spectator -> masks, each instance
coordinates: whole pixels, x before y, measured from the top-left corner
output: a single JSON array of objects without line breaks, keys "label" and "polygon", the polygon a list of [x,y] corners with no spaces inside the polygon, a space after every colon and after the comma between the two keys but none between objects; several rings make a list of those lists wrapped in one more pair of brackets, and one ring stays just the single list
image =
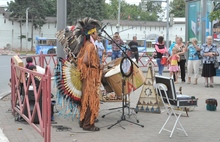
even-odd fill
[{"label": "spectator", "polygon": [[172,53],[172,49],[175,47],[176,43],[177,36],[176,35],[175,41],[170,45],[169,50],[168,51],[170,56]]},{"label": "spectator", "polygon": [[[112,60],[116,60],[114,59],[119,58],[121,57],[121,52],[119,47],[112,41],[111,40],[109,44],[112,44]],[[113,40],[119,45],[123,45],[124,43],[120,37],[118,32],[116,32],[113,37]]]},{"label": "spectator", "polygon": [[[185,56],[186,48],[182,41],[182,38],[181,37],[177,37],[176,39],[176,43],[175,47],[178,49],[178,53],[180,57],[180,61],[178,63],[180,67],[181,74],[181,78],[182,82],[185,82],[185,68],[186,58]],[[177,77],[176,81],[178,79]]]},{"label": "spectator", "polygon": [[[33,62],[33,58],[31,57],[27,57],[26,60],[27,63],[25,67],[28,69],[30,65],[31,67],[32,65],[35,66]],[[36,69],[38,73],[44,74],[45,73],[45,69],[37,65],[36,64]]]},{"label": "spectator", "polygon": [[[169,69],[170,73],[170,77],[174,76],[173,75],[174,73],[175,78],[179,78],[176,76],[178,76],[179,66],[178,67],[178,62],[180,59],[179,55],[176,53],[178,53],[178,49],[174,47],[172,50],[172,54],[171,55],[168,59],[170,61],[170,65]],[[176,80],[175,83],[178,83],[178,80]]]},{"label": "spectator", "polygon": [[138,49],[137,37],[135,36],[133,36],[133,40],[130,42],[129,42],[128,46],[130,47],[131,51],[131,58],[135,58],[137,63],[138,63],[139,56]]},{"label": "spectator", "polygon": [[[187,42],[186,47],[188,51],[188,64],[187,69],[188,79],[187,84],[190,84],[191,83],[191,79],[194,73],[194,78],[195,80],[193,84],[196,85],[197,83],[197,82],[199,75],[199,66],[201,62],[199,58],[199,53],[201,49],[200,48],[198,44],[198,42],[196,38],[192,38],[190,42]],[[192,43],[190,46],[189,43]]]},{"label": "spectator", "polygon": [[161,64],[161,59],[163,55],[163,54],[168,53],[168,51],[164,44],[164,37],[160,36],[158,37],[158,41],[155,45],[155,47],[157,54],[157,59],[158,69],[159,75],[162,75],[164,67],[165,66]]},{"label": "spectator", "polygon": [[28,70],[29,66],[34,65],[33,62],[33,58],[31,57],[27,57],[26,59],[26,63],[27,63],[25,67],[26,67]]},{"label": "spectator", "polygon": [[102,42],[100,41],[102,40],[101,36],[98,36],[97,41],[96,39],[95,44],[98,50],[98,54],[100,59],[100,64],[102,64],[102,57],[104,53],[105,55],[105,51],[106,52]]},{"label": "spectator", "polygon": [[[206,43],[202,45],[201,50],[201,54],[203,57],[203,64],[202,75],[205,79],[205,87],[209,87],[213,88],[213,76],[217,75],[216,74],[216,71],[214,67],[214,62],[216,58],[216,56],[219,56],[219,54],[217,50],[217,48],[215,44],[213,44],[213,41],[212,36],[207,36],[206,41]],[[208,83],[208,78],[210,78],[210,86]]]}]

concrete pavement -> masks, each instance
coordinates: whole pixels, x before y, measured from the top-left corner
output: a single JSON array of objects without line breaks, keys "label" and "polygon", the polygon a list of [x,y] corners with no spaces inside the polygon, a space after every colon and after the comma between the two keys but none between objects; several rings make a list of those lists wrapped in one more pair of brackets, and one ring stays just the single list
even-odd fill
[{"label": "concrete pavement", "polygon": [[[162,141],[179,142],[220,142],[220,137],[219,133],[220,123],[219,119],[220,117],[220,112],[217,107],[217,111],[212,112],[206,110],[206,106],[205,101],[208,98],[214,98],[220,101],[220,81],[219,77],[215,77],[215,81],[214,88],[205,88],[203,78],[199,78],[198,85],[195,85],[183,83],[176,84],[176,88],[183,87],[183,93],[190,96],[194,96],[199,99],[198,102],[198,106],[193,111],[189,112],[189,117],[181,117],[180,120],[183,125],[189,136],[187,138],[182,131],[177,132],[175,131],[171,140],[168,133],[164,131],[159,135],[158,133],[163,124],[167,117],[167,115],[162,108],[162,114],[158,114],[139,112],[137,115],[141,124],[145,126],[144,128],[132,124],[125,121],[120,123],[125,129],[122,129],[119,124],[109,130],[106,127],[118,121],[121,116],[121,112],[116,112],[109,115],[104,118],[100,117],[104,114],[111,112],[107,109],[114,107],[120,107],[122,103],[118,102],[105,102],[100,105],[100,110],[99,121],[96,125],[100,127],[102,131],[96,132],[87,132],[82,130],[78,125],[78,121],[76,118],[73,122],[70,118],[65,118],[61,115],[55,114],[55,121],[58,124],[51,124],[54,125],[61,125],[73,128],[69,131],[57,131],[56,128],[51,128],[51,132],[52,142],[71,142],[75,141],[80,142],[87,142],[85,141],[94,142],[158,142]],[[1,113],[0,118],[0,128],[2,128],[4,133],[10,142],[43,142],[43,138],[30,126],[24,122],[19,122],[15,121],[11,113],[10,108],[10,95],[3,98],[0,102]],[[138,100],[141,89],[140,88],[131,95],[131,106],[135,107]],[[130,116],[132,117],[127,120],[135,121],[134,117]],[[60,110],[60,105],[56,107]],[[165,76],[169,76],[166,72]],[[171,128],[171,124],[167,127]]]}]

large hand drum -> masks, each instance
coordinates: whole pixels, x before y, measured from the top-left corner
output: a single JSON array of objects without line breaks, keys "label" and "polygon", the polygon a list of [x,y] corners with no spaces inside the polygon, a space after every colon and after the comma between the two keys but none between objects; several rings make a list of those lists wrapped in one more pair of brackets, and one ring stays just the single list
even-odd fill
[{"label": "large hand drum", "polygon": [[114,91],[110,85],[105,77],[105,74],[116,67],[116,66],[120,64],[121,60],[121,58],[117,58],[117,59],[112,61],[108,63],[104,66],[104,69],[101,81],[103,86],[105,89],[107,93],[109,93],[114,92]]},{"label": "large hand drum", "polygon": [[[133,72],[131,76],[126,78],[125,81],[125,83],[124,94],[128,94],[131,93],[132,89],[134,91],[143,85],[145,80],[144,76],[140,68],[136,67],[136,65],[133,65]],[[122,96],[122,75],[120,71],[120,65],[117,65],[117,66],[109,71],[105,74],[105,77],[110,86],[117,96]]]}]

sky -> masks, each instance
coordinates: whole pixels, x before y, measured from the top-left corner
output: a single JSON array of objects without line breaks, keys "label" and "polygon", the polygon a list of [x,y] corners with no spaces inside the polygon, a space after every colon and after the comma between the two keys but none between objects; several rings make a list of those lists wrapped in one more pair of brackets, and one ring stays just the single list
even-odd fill
[{"label": "sky", "polygon": [[7,5],[7,2],[10,2],[12,0],[0,0],[0,5]]},{"label": "sky", "polygon": [[[139,5],[139,2],[140,4],[141,0],[125,0],[126,2],[130,4],[134,4]],[[109,1],[110,0],[106,0],[107,4]]]},{"label": "sky", "polygon": [[[130,4],[134,4],[138,5],[141,1],[142,0],[125,0],[126,2]],[[0,0],[0,5],[7,5],[7,1],[10,2],[12,0]],[[106,2],[109,2],[109,0],[106,0]]]}]

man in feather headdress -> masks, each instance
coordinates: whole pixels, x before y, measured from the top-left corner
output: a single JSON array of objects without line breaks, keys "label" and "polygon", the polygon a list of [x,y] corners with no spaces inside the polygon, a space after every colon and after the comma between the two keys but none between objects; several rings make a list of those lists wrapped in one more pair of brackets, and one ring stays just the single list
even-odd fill
[{"label": "man in feather headdress", "polygon": [[[95,45],[95,40],[97,40],[98,35],[97,28],[101,28],[100,27],[99,21],[95,20],[91,18],[85,18],[78,21],[74,27],[70,29],[65,29],[57,33],[57,37],[58,41],[60,41],[64,48],[64,50],[68,55],[68,61],[74,64],[74,67],[68,65],[69,69],[73,69],[77,67],[76,71],[80,72],[80,76],[77,75],[78,73],[70,77],[64,79],[66,85],[61,83],[61,88],[65,90],[63,94],[67,93],[77,104],[80,99],[80,125],[84,130],[95,131],[101,130],[93,125],[98,116],[99,106],[99,99],[98,90],[100,83],[101,69],[104,68],[100,64],[100,60],[98,54],[98,50]],[[72,85],[68,86],[67,79],[71,80],[71,78],[74,78]],[[78,80],[83,84],[75,86]],[[75,89],[72,89],[74,85]],[[70,74],[73,72],[72,70]]]},{"label": "man in feather headdress", "polygon": [[[77,67],[80,72],[81,72],[82,88],[81,108],[80,111],[80,128],[81,126],[84,130],[95,131],[99,131],[100,129],[93,124],[98,116],[99,106],[99,101],[98,88],[101,68],[100,61],[99,57],[97,53],[97,49],[94,42],[97,38],[98,36],[97,27],[99,27],[98,21],[94,20],[90,18],[86,18],[79,22],[82,27],[84,36],[84,42],[82,47],[78,55]],[[77,28],[77,24],[75,28],[76,30]]]}]

